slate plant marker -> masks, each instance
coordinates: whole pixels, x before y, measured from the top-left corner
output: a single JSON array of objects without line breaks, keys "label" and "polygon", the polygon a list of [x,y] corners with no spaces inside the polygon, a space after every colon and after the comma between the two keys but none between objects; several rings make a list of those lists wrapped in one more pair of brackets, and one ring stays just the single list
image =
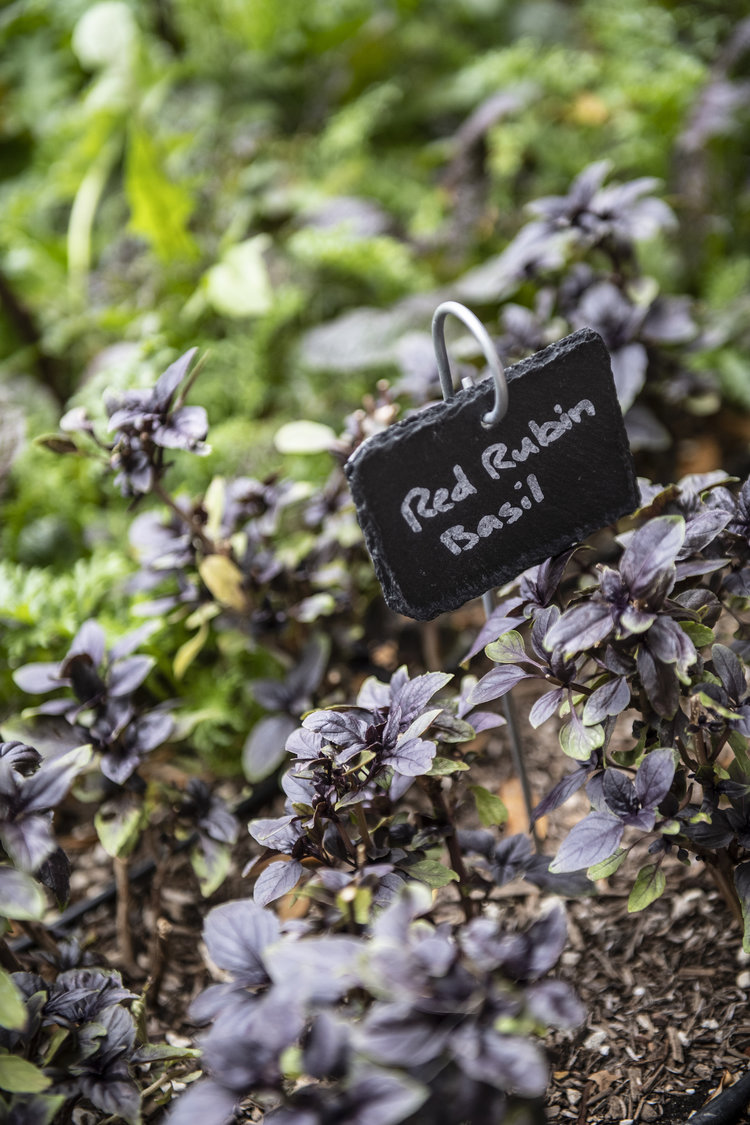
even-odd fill
[{"label": "slate plant marker", "polygon": [[365,441],[344,465],[363,533],[388,605],[394,610],[417,620],[430,620],[507,581],[635,509],[639,502],[635,473],[606,348],[600,336],[586,327],[507,369],[508,407],[503,415],[502,370],[495,352],[488,354],[489,337],[467,308],[450,301],[435,314],[454,313],[470,326],[482,344],[495,377],[454,393],[446,356],[436,346],[446,401],[433,405]]}]

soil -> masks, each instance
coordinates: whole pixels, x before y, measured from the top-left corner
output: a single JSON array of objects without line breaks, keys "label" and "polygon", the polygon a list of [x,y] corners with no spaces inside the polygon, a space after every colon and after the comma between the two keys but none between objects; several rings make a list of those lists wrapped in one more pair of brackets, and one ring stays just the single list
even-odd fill
[{"label": "soil", "polygon": [[[704,868],[668,862],[666,894],[641,914],[627,914],[627,897],[639,864],[637,855],[591,897],[568,901],[569,942],[556,973],[573,983],[588,1012],[586,1025],[576,1032],[548,1037],[551,1076],[546,1109],[548,1121],[581,1125],[627,1125],[659,1121],[663,1125],[685,1125],[691,1113],[750,1069],[750,958],[741,951],[741,932]],[[106,963],[122,970],[126,981],[137,990],[149,983],[146,995],[150,1041],[192,1045],[197,1029],[185,1020],[189,1002],[211,981],[197,940],[208,907],[247,894],[249,889],[240,872],[256,845],[243,836],[229,879],[207,903],[202,898],[185,853],[171,856],[158,872],[131,885],[130,920],[136,963],[128,968],[118,949],[114,903],[104,904],[85,916],[76,934]],[[553,721],[536,732],[521,724],[521,748],[535,798],[541,797],[570,766],[558,748]],[[504,727],[491,737],[477,781],[502,794],[511,811],[507,831],[523,831],[525,815]],[[92,897],[112,881],[112,862],[88,834],[74,859],[73,898]],[[534,919],[541,892],[520,879],[497,891],[514,928]],[[542,850],[551,855],[569,827],[589,809],[585,796],[579,795],[542,824]],[[161,1102],[170,1089],[168,1082],[147,1101],[143,1120],[156,1123],[162,1118]],[[519,716],[526,712],[536,689],[522,689],[514,705]],[[34,946],[23,955],[24,965],[41,971],[45,963]],[[76,1111],[77,1125],[89,1125],[96,1119],[84,1111]],[[188,1063],[183,1077],[192,1078],[197,1067]]]}]

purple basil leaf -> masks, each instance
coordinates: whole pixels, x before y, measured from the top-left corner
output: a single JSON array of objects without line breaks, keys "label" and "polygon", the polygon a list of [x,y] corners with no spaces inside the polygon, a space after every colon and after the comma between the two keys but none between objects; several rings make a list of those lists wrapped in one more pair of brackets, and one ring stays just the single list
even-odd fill
[{"label": "purple basil leaf", "polygon": [[719,677],[731,700],[738,702],[744,698],[747,693],[746,679],[742,665],[736,654],[726,646],[716,643],[712,648],[712,662],[715,672]]},{"label": "purple basil leaf", "polygon": [[38,880],[53,892],[59,908],[63,908],[69,898],[71,866],[68,857],[61,847],[57,847],[38,869],[36,873]]},{"label": "purple basil leaf", "polygon": [[203,1079],[183,1093],[171,1104],[165,1125],[196,1125],[196,1122],[205,1122],[211,1125],[228,1125],[234,1118],[234,1112],[240,1096],[236,1095],[210,1079]]},{"label": "purple basil leaf", "polygon": [[76,655],[88,655],[94,667],[98,667],[102,664],[105,654],[105,634],[100,625],[95,620],[91,619],[83,623],[74,637],[66,657],[66,661]]},{"label": "purple basil leaf", "polygon": [[677,556],[677,561],[689,558],[692,554],[696,554],[714,541],[730,521],[732,513],[719,509],[701,511],[687,522],[684,542]]},{"label": "purple basil leaf", "polygon": [[673,619],[663,616],[658,616],[649,631],[648,646],[653,656],[665,663],[675,663],[679,672],[684,673],[697,659],[697,653],[693,643],[681,627]]},{"label": "purple basil leaf", "polygon": [[25,780],[23,787],[23,799],[24,807],[27,812],[39,812],[56,808],[67,793],[74,779],[87,764],[91,756],[90,748],[83,746],[54,758],[46,759],[37,772]]},{"label": "purple basil leaf", "polygon": [[640,644],[637,654],[637,670],[649,701],[658,715],[664,718],[671,719],[675,714],[679,705],[679,688],[673,664],[665,664],[655,659],[646,645]]},{"label": "purple basil leaf", "polygon": [[558,782],[534,809],[532,816],[532,823],[536,823],[537,820],[558,808],[585,784],[590,772],[588,768],[579,768]]},{"label": "purple basil leaf", "polygon": [[108,1115],[114,1115],[121,1118],[130,1125],[136,1125],[141,1120],[140,1115],[141,1096],[138,1088],[130,1077],[126,1075],[114,1077],[109,1074],[105,1076],[87,1075],[78,1078],[79,1091],[93,1103],[96,1108]]},{"label": "purple basil leaf", "polygon": [[569,608],[549,631],[544,642],[550,652],[559,649],[564,653],[572,654],[594,646],[604,640],[612,630],[614,624],[610,605],[605,601],[595,599]]},{"label": "purple basil leaf", "polygon": [[623,817],[623,822],[626,826],[635,828],[645,832],[649,832],[654,828],[655,820],[655,811],[651,808],[644,808]]},{"label": "purple basil leaf", "polygon": [[549,652],[544,643],[546,634],[559,619],[562,614],[557,604],[536,611],[534,617],[530,637],[531,646],[539,659],[544,662],[548,660]]},{"label": "purple basil leaf", "polygon": [[665,516],[652,519],[635,532],[624,551],[620,564],[620,572],[633,600],[647,599],[656,590],[668,592],[674,575],[674,564],[685,537],[685,523],[681,516]]},{"label": "purple basil leaf", "polygon": [[153,399],[156,406],[161,410],[168,408],[176,390],[185,379],[198,349],[194,347],[186,352],[171,364],[158,379],[153,389]]},{"label": "purple basil leaf", "polygon": [[287,861],[275,861],[265,868],[256,881],[253,894],[254,901],[261,906],[265,906],[292,890],[297,884],[304,873],[304,867],[295,859]]},{"label": "purple basil leaf", "polygon": [[533,923],[525,935],[529,944],[528,960],[523,973],[524,979],[531,980],[541,977],[557,963],[567,940],[567,928],[565,914],[561,904],[553,902],[545,914]]},{"label": "purple basil leaf", "polygon": [[252,821],[249,826],[250,835],[264,847],[281,852],[288,852],[292,850],[299,834],[294,826],[296,819],[292,814],[276,818],[259,818]]},{"label": "purple basil leaf", "polygon": [[21,870],[28,873],[34,873],[54,851],[56,846],[51,830],[51,823],[43,816],[32,816],[21,819],[0,821],[0,840],[13,863]]},{"label": "purple basil leaf", "polygon": [[556,688],[545,693],[536,700],[529,712],[528,719],[531,726],[536,729],[551,717],[557,713],[559,707],[566,697],[566,692],[564,688]]},{"label": "purple basil leaf", "polygon": [[425,710],[427,704],[437,692],[453,678],[451,673],[434,672],[418,676],[404,684],[402,688],[393,693],[391,699],[391,707],[400,706],[402,714],[402,724],[408,725]]},{"label": "purple basil leaf", "polygon": [[284,997],[293,996],[296,1001],[317,1004],[333,1003],[360,983],[360,964],[363,954],[362,941],[356,938],[340,934],[276,943],[266,956],[269,973]]},{"label": "purple basil leaf", "polygon": [[59,673],[59,664],[43,662],[25,664],[13,673],[13,681],[22,691],[32,694],[41,694],[59,688],[64,681],[61,681]]},{"label": "purple basil leaf", "polygon": [[528,836],[522,834],[518,834],[501,840],[493,850],[490,861],[493,878],[498,886],[502,886],[524,871],[531,857],[531,846]]},{"label": "purple basil leaf", "polygon": [[471,706],[477,706],[502,697],[506,694],[517,684],[525,679],[535,677],[537,673],[530,673],[516,665],[509,664],[497,666],[488,672],[476,685],[472,691],[469,700]]},{"label": "purple basil leaf", "polygon": [[684,578],[700,576],[712,573],[726,566],[731,560],[727,557],[723,558],[715,558],[706,560],[696,559],[676,563],[676,581],[681,582]]},{"label": "purple basil leaf", "polygon": [[287,737],[285,748],[288,753],[292,754],[299,760],[307,760],[319,758],[324,742],[323,735],[303,728],[299,728]]},{"label": "purple basil leaf", "polygon": [[159,628],[159,624],[155,622],[148,622],[122,637],[112,645],[109,651],[109,657],[110,661],[116,661],[130,655],[153,635]]},{"label": "purple basil leaf", "polygon": [[109,693],[114,696],[123,696],[132,693],[139,687],[156,663],[153,657],[142,655],[136,655],[116,662],[111,666],[108,677],[108,685]]},{"label": "purple basil leaf", "polygon": [[457,833],[459,845],[462,851],[468,853],[475,853],[489,858],[490,853],[495,845],[495,837],[493,832],[485,829],[459,829]]},{"label": "purple basil leaf", "polygon": [[525,879],[537,886],[542,890],[563,897],[580,897],[595,894],[595,888],[584,871],[557,873],[550,872],[549,868],[551,861],[550,857],[539,855],[534,855],[524,873]]},{"label": "purple basil leaf", "polygon": [[599,686],[586,700],[582,716],[584,724],[591,725],[601,722],[605,717],[618,715],[627,708],[630,702],[630,691],[627,681],[624,677],[616,677]]},{"label": "purple basil leaf", "polygon": [[350,1024],[335,1018],[326,1011],[319,1011],[314,1017],[311,1028],[304,1047],[304,1072],[309,1075],[324,1079],[338,1076],[346,1073],[349,1050]]},{"label": "purple basil leaf", "polygon": [[209,955],[216,965],[232,974],[237,981],[252,988],[267,983],[268,977],[263,958],[264,949],[279,938],[279,925],[275,915],[247,899],[226,903],[210,911],[205,921],[203,935]]},{"label": "purple basil leaf", "polygon": [[610,813],[592,812],[575,825],[563,842],[550,866],[550,871],[555,872],[575,871],[590,867],[611,856],[620,844],[624,829],[619,819]]},{"label": "purple basil leaf", "polygon": [[367,1055],[380,1064],[400,1066],[408,1058],[410,1066],[420,1066],[436,1058],[442,1051],[450,1036],[451,1025],[440,1027],[435,1019],[403,1002],[381,1003],[374,1006],[362,1025],[362,1049]]},{"label": "purple basil leaf", "polygon": [[305,699],[317,690],[325,673],[330,653],[330,640],[326,634],[314,637],[303,649],[300,659],[286,678],[291,699],[294,703]]},{"label": "purple basil leaf", "polygon": [[436,743],[415,738],[398,743],[392,752],[383,756],[381,760],[383,765],[390,766],[398,773],[410,777],[416,777],[428,772],[436,753]]},{"label": "purple basil leaf", "polygon": [[568,1030],[580,1026],[586,1018],[586,1010],[567,982],[551,979],[538,982],[529,986],[526,990],[525,997],[528,1010],[535,1020],[544,1025]]},{"label": "purple basil leaf", "polygon": [[[287,753],[286,744],[287,740],[297,729],[297,722],[285,713],[263,717],[255,724],[245,742],[242,753],[242,765],[245,776],[251,783],[256,783],[270,775],[285,758]],[[301,734],[312,734],[303,730]]]},{"label": "purple basil leaf", "polygon": [[641,804],[645,808],[655,808],[662,801],[669,791],[674,777],[675,767],[672,750],[668,749],[659,749],[648,752],[638,770],[635,781],[635,789]]},{"label": "purple basil leaf", "polygon": [[427,1098],[428,1090],[398,1073],[373,1070],[358,1075],[347,1090],[347,1100],[352,1107],[345,1116],[337,1116],[338,1125],[396,1125],[411,1116]]},{"label": "purple basil leaf", "polygon": [[485,649],[486,645],[497,639],[506,632],[515,628],[524,621],[523,616],[508,616],[508,611],[517,608],[523,600],[517,597],[503,602],[493,610],[480,630],[468,653],[463,658],[461,663],[466,664],[476,655]]},{"label": "purple basil leaf", "polygon": [[11,742],[0,742],[0,757],[5,764],[12,766],[13,771],[26,776],[35,771],[43,761],[42,757],[36,749],[24,743],[17,741]]},{"label": "purple basil leaf", "polygon": [[684,824],[683,829],[686,835],[701,847],[713,849],[726,847],[734,840],[735,833],[724,810],[714,810],[711,814],[711,823],[700,822],[695,824]]},{"label": "purple basil leaf", "polygon": [[303,727],[308,730],[320,734],[324,740],[329,741],[342,748],[346,748],[361,743],[363,746],[368,726],[368,719],[365,712],[352,710],[346,711],[320,710],[307,715],[303,722]]},{"label": "purple basil leaf", "polygon": [[546,607],[555,595],[561,578],[567,564],[576,549],[572,548],[557,556],[551,557],[538,566],[530,569],[522,575],[519,590],[523,602],[535,604],[542,607]]},{"label": "purple basil leaf", "polygon": [[506,721],[505,718],[492,712],[480,711],[471,711],[466,717],[466,721],[470,723],[476,734],[505,725]]},{"label": "purple basil leaf", "polygon": [[451,1043],[455,1058],[464,1073],[475,1080],[524,1097],[534,1098],[543,1096],[547,1085],[548,1073],[545,1059],[540,1049],[529,1039],[518,1036],[503,1035],[491,1029],[480,1029],[472,1022],[458,1028]]},{"label": "purple basil leaf", "polygon": [[639,806],[635,788],[629,777],[621,771],[614,768],[609,768],[604,772],[603,785],[603,793],[608,809],[621,819],[637,812]]},{"label": "purple basil leaf", "polygon": [[155,708],[139,717],[134,724],[138,746],[141,753],[147,753],[164,744],[170,737],[174,728],[174,718],[164,711],[160,711]]}]

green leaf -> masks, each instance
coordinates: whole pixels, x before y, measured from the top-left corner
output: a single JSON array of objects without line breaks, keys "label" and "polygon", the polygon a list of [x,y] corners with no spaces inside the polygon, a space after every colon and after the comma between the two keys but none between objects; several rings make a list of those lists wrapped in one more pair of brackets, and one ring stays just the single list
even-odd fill
[{"label": "green leaf", "polygon": [[40,1093],[48,1088],[51,1084],[51,1080],[36,1065],[21,1057],[8,1054],[0,1054],[0,1089],[14,1093]]},{"label": "green leaf", "polygon": [[329,451],[336,440],[336,433],[328,426],[314,421],[300,420],[285,424],[277,431],[274,437],[274,444],[278,452],[285,454],[309,454]]},{"label": "green leaf", "polygon": [[23,996],[8,972],[0,968],[0,1026],[11,1030],[20,1031],[26,1026],[27,1018],[27,1012]]},{"label": "green leaf", "polygon": [[516,630],[510,630],[497,640],[487,645],[485,649],[486,655],[493,661],[497,663],[531,663],[527,655],[522,637]]},{"label": "green leaf", "polygon": [[470,786],[470,791],[474,797],[480,822],[485,827],[500,825],[506,822],[508,815],[508,810],[501,798],[480,785]]},{"label": "green leaf", "polygon": [[125,857],[132,851],[146,822],[145,808],[139,803],[121,799],[116,802],[110,802],[102,806],[94,816],[94,825],[102,845],[107,853],[113,857]]},{"label": "green leaf", "polygon": [[677,622],[693,643],[695,647],[699,649],[709,645],[714,644],[716,639],[712,630],[706,626],[696,622],[690,621],[682,621]]},{"label": "green leaf", "polygon": [[410,865],[405,869],[409,876],[425,883],[432,888],[439,888],[447,885],[453,881],[459,881],[459,876],[455,871],[436,860],[425,859]]},{"label": "green leaf", "polygon": [[456,772],[468,771],[470,767],[464,762],[459,760],[455,760],[440,756],[437,756],[433,759],[431,767],[425,776],[430,776],[437,777],[448,776]]},{"label": "green leaf", "polygon": [[558,736],[561,747],[568,756],[576,760],[587,761],[593,751],[604,743],[604,728],[600,723],[586,728],[582,723],[570,721],[564,724],[561,728]]},{"label": "green leaf", "polygon": [[212,841],[210,848],[203,848],[198,844],[191,850],[190,857],[191,865],[199,881],[201,893],[204,897],[208,897],[216,891],[225,880],[231,866],[231,849],[227,846]]},{"label": "green leaf", "polygon": [[159,150],[149,131],[134,123],[130,130],[125,169],[125,189],[131,212],[130,228],[149,242],[159,257],[166,263],[176,259],[189,259],[197,256],[197,247],[187,227],[193,208],[192,199],[185,189],[171,181],[164,170],[164,155]]},{"label": "green leaf", "polygon": [[218,314],[233,318],[262,315],[270,311],[275,301],[266,264],[263,256],[270,244],[269,235],[259,234],[228,249],[219,262],[209,269],[204,278],[205,291],[208,300]]},{"label": "green leaf", "polygon": [[42,917],[46,908],[46,898],[42,889],[31,876],[7,865],[0,865],[0,916],[17,920],[37,920]]},{"label": "green leaf", "polygon": [[593,865],[587,869],[587,877],[593,881],[601,879],[607,878],[616,872],[622,864],[627,854],[627,849],[619,848],[613,855],[602,861]]},{"label": "green leaf", "polygon": [[748,749],[747,738],[738,731],[731,731],[728,738],[728,742],[735,756],[736,761],[742,773],[746,776],[750,776],[750,755],[748,755]]},{"label": "green leaf", "polygon": [[190,639],[181,645],[175,655],[173,665],[173,673],[176,680],[181,680],[190,666],[204,647],[209,636],[210,630],[208,624],[204,622]]},{"label": "green leaf", "polygon": [[628,913],[640,912],[658,898],[664,892],[666,885],[666,877],[658,864],[648,864],[641,868],[637,876],[629,897],[627,907]]},{"label": "green leaf", "polygon": [[198,570],[200,577],[212,595],[220,605],[242,612],[247,609],[247,598],[243,587],[244,581],[243,573],[235,563],[225,555],[211,554],[202,558],[198,565]]}]

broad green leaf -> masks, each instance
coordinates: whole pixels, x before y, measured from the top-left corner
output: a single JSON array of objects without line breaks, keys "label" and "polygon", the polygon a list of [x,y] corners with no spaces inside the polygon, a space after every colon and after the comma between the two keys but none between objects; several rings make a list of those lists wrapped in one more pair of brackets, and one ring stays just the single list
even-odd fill
[{"label": "broad green leaf", "polygon": [[160,152],[151,134],[139,124],[131,124],[125,166],[125,190],[131,213],[130,228],[149,242],[158,256],[166,263],[176,259],[189,259],[197,256],[197,248],[187,226],[194,204],[188,192],[169,178],[164,167],[164,154]]},{"label": "broad green leaf", "polygon": [[508,663],[512,664],[523,663],[527,664],[531,662],[526,652],[522,636],[515,630],[510,630],[497,640],[487,645],[485,649],[486,654],[494,663]]},{"label": "broad green leaf", "polygon": [[51,1085],[51,1080],[34,1064],[19,1056],[8,1054],[0,1054],[0,1089],[14,1093],[41,1093]]},{"label": "broad green leaf", "polygon": [[455,760],[440,756],[437,756],[433,759],[431,767],[425,776],[431,776],[435,777],[448,776],[456,772],[461,772],[468,771],[470,767],[464,762],[459,760]]},{"label": "broad green leaf", "polygon": [[588,760],[593,750],[604,744],[604,729],[602,725],[584,726],[582,722],[571,720],[563,725],[559,732],[559,741],[564,753],[575,760],[584,761]]},{"label": "broad green leaf", "polygon": [[190,639],[181,645],[175,655],[173,666],[173,673],[176,680],[181,680],[192,663],[205,645],[210,633],[208,624],[204,622]]},{"label": "broad green leaf", "polygon": [[307,454],[325,452],[329,451],[336,440],[336,433],[328,426],[314,421],[300,420],[285,424],[277,431],[274,437],[274,444],[279,453],[286,454]]},{"label": "broad green leaf", "polygon": [[274,299],[270,279],[263,255],[271,243],[268,235],[260,234],[238,244],[226,251],[221,260],[207,271],[204,280],[207,299],[216,311],[225,317],[236,318],[263,315],[271,310]]},{"label": "broad green leaf", "polygon": [[432,888],[439,888],[447,885],[451,882],[460,880],[458,874],[450,868],[436,860],[425,859],[410,865],[406,870],[409,876],[425,883]]},{"label": "broad green leaf", "polygon": [[706,626],[697,622],[689,621],[678,621],[680,627],[687,635],[697,649],[699,649],[715,643],[715,636],[712,630]]},{"label": "broad green leaf", "polygon": [[610,857],[598,863],[593,865],[587,869],[587,877],[593,881],[601,879],[607,878],[616,872],[622,864],[627,854],[627,849],[620,848]]},{"label": "broad green leaf", "polygon": [[198,571],[202,580],[212,595],[222,606],[242,612],[247,609],[247,598],[243,588],[244,576],[238,566],[225,555],[211,554],[204,557],[198,564]]},{"label": "broad green leaf", "polygon": [[501,798],[480,785],[474,785],[469,788],[474,797],[480,822],[485,827],[500,825],[506,822],[508,815],[508,810]]},{"label": "broad green leaf", "polygon": [[201,893],[206,898],[215,892],[225,880],[231,866],[231,850],[228,846],[212,842],[208,848],[203,848],[197,845],[191,849],[190,856],[191,866],[199,881]]},{"label": "broad green leaf", "polygon": [[0,967],[0,1026],[8,1029],[17,1031],[21,1030],[26,1026],[27,1014],[25,1003],[22,995],[9,973]]},{"label": "broad green leaf", "polygon": [[629,897],[627,907],[628,913],[641,911],[658,898],[664,892],[666,885],[666,877],[658,864],[648,864],[641,868],[637,876]]},{"label": "broad green leaf", "polygon": [[42,889],[31,876],[3,863],[0,867],[0,916],[16,920],[37,920],[42,917],[46,908],[46,898]]},{"label": "broad green leaf", "polygon": [[102,806],[94,816],[94,825],[101,843],[107,853],[114,858],[127,856],[136,844],[146,819],[145,810],[141,803],[131,803],[122,800]]}]

